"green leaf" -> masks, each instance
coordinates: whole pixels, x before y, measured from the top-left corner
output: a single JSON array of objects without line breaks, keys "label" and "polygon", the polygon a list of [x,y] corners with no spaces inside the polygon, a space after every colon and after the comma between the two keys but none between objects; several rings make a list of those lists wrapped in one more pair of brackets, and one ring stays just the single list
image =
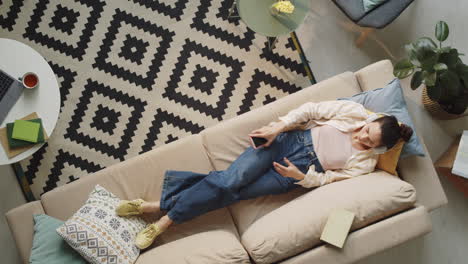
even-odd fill
[{"label": "green leaf", "polygon": [[424,46],[435,49],[438,47],[437,45],[431,38],[427,37],[420,37],[416,42],[418,46]]},{"label": "green leaf", "polygon": [[423,71],[421,77],[422,78],[424,79],[424,82],[426,86],[434,86],[436,83],[437,77],[437,73],[435,72],[430,73],[432,72]]},{"label": "green leaf", "polygon": [[427,88],[427,93],[430,99],[438,102],[442,94],[442,88],[439,86],[426,86]]},{"label": "green leaf", "polygon": [[468,106],[468,94],[465,94],[465,95],[457,97],[456,99],[448,110],[450,113],[455,114],[463,114],[466,110]]},{"label": "green leaf", "polygon": [[439,57],[439,53],[436,53],[437,49],[434,42],[431,39],[427,38],[419,38],[413,45],[416,58],[420,63],[422,68],[425,70],[430,71],[432,70],[434,65],[438,62]]},{"label": "green leaf", "polygon": [[434,70],[439,71],[447,70],[448,68],[446,64],[442,63],[438,63],[434,65]]},{"label": "green leaf", "polygon": [[446,22],[442,21],[438,21],[435,28],[435,35],[436,39],[442,42],[446,40],[449,34],[449,28]]},{"label": "green leaf", "polygon": [[410,61],[409,59],[403,59],[396,64],[394,68],[394,74],[397,78],[402,79],[407,77],[412,74],[414,70],[414,66]]},{"label": "green leaf", "polygon": [[416,52],[414,48],[413,44],[408,44],[404,46],[405,48],[405,50],[408,55],[408,57],[411,63],[415,66],[419,67],[421,66],[419,60],[417,59]]},{"label": "green leaf", "polygon": [[424,56],[424,58],[420,59],[421,67],[423,70],[432,72],[434,68],[437,63],[438,63],[439,59],[439,54],[432,50],[427,50]]},{"label": "green leaf", "polygon": [[446,91],[448,96],[454,97],[459,96],[460,92],[461,84],[458,75],[451,71],[445,71],[441,73],[440,78],[440,86]]},{"label": "green leaf", "polygon": [[423,76],[421,71],[418,71],[417,73],[416,71],[412,77],[411,82],[411,87],[413,90],[417,89],[422,83],[423,79],[422,75]]},{"label": "green leaf", "polygon": [[440,54],[439,58],[439,62],[446,64],[449,69],[454,69],[460,61],[459,56],[457,49],[452,48],[449,52]]},{"label": "green leaf", "polygon": [[447,53],[451,51],[449,50],[453,49],[449,46],[445,47],[443,47],[437,50],[439,53]]},{"label": "green leaf", "polygon": [[468,66],[464,64],[458,64],[456,70],[456,71],[458,75],[463,81],[465,85],[465,88],[468,88]]}]

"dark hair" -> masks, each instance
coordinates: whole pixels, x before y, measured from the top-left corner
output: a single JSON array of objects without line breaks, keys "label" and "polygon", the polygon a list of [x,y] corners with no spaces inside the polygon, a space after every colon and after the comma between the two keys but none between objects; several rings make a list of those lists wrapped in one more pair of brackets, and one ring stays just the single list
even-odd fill
[{"label": "dark hair", "polygon": [[393,147],[397,143],[400,138],[407,142],[411,137],[413,133],[412,128],[402,123],[401,126],[395,116],[384,116],[374,120],[379,123],[380,123],[381,127],[381,144],[389,149]]}]

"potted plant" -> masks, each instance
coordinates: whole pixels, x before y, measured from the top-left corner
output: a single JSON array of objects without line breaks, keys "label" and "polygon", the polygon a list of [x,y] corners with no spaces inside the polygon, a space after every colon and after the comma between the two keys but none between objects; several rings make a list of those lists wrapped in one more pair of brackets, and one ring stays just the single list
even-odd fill
[{"label": "potted plant", "polygon": [[457,49],[448,46],[443,47],[442,42],[446,40],[449,34],[449,27],[445,22],[441,21],[436,23],[435,32],[435,36],[439,43],[428,37],[423,37],[410,44],[404,46],[408,57],[398,62],[395,66],[394,71],[394,75],[400,79],[405,78],[413,74],[411,81],[411,88],[414,90],[424,83],[422,97],[423,105],[434,117],[442,119],[453,119],[464,115],[468,106],[468,66],[464,64],[460,58],[463,54],[459,53]]}]

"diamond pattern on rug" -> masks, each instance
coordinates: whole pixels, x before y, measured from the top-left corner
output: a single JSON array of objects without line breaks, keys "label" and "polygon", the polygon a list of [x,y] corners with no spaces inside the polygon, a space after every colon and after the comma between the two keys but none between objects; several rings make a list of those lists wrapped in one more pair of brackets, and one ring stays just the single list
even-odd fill
[{"label": "diamond pattern on rug", "polygon": [[[45,192],[52,190],[57,187],[64,184],[70,183],[79,179],[69,172],[74,172],[75,176],[77,172],[81,174],[84,172],[90,173],[98,171],[104,168],[101,166],[82,158],[76,156],[60,149],[58,154],[55,158],[55,162],[54,162],[46,181],[42,191]],[[59,185],[59,181],[64,181],[64,183]]]},{"label": "diamond pattern on rug", "polygon": [[[233,0],[225,1],[201,0],[201,5],[199,5],[198,10],[195,14],[193,21],[192,27],[205,33],[210,35],[246,50],[249,51],[255,37],[255,33],[244,25],[239,23],[239,19],[227,19]],[[219,26],[228,23],[232,23],[238,27],[236,28]],[[214,16],[209,13],[215,12]],[[241,32],[238,31],[242,28]]]},{"label": "diamond pattern on rug", "polygon": [[54,16],[52,17],[52,21],[49,25],[49,27],[54,28],[68,34],[69,35],[71,35],[73,30],[75,29],[75,23],[78,21],[79,13],[61,5],[57,5],[57,9],[54,13]]},{"label": "diamond pattern on rug", "polygon": [[[162,65],[173,37],[174,33],[155,24],[152,24],[142,19],[117,9],[112,21],[105,35],[106,37],[96,59],[96,63],[93,66],[127,81],[141,86],[146,89],[151,90]],[[114,47],[120,43],[117,38],[121,30],[124,31],[125,39],[121,45],[120,52],[117,59],[123,57],[123,59],[133,62],[133,64],[122,63],[122,60],[115,60],[109,55],[114,54],[113,50],[120,50]],[[152,45],[151,54],[144,55],[150,41]],[[142,61],[145,56],[149,58],[143,66]],[[140,73],[135,69],[142,69]],[[141,39],[142,37],[148,41]]]},{"label": "diamond pattern on rug", "polygon": [[[230,98],[245,63],[226,55],[187,39],[179,58],[172,72],[171,78],[162,96],[186,106],[197,110],[221,121]],[[194,98],[192,94],[187,95],[178,90],[185,86],[180,85],[184,75],[190,72],[189,66],[194,64],[196,69],[192,72],[193,76],[199,68],[199,62],[205,59],[216,63],[212,67],[226,72],[225,83],[217,85],[223,87],[214,104],[210,104],[203,102],[198,98]]]},{"label": "diamond pattern on rug", "polygon": [[[246,93],[245,98],[242,102],[243,103],[240,107],[240,111],[236,114],[240,115],[256,108],[274,101],[274,98],[270,97],[274,94],[283,91],[283,94],[278,94],[278,98],[282,97],[290,93],[290,91],[298,91],[301,89],[293,84],[288,82],[256,69],[253,76]],[[266,91],[262,91],[268,88],[270,88]]]},{"label": "diamond pattern on rug", "polygon": [[[102,152],[117,159],[123,161],[133,137],[138,124],[147,103],[134,97],[129,96],[109,87],[89,79],[86,85],[81,98],[76,107],[74,114],[64,137],[81,144],[85,145],[91,149]],[[121,110],[127,108],[129,113],[125,120],[121,120],[122,124],[121,134],[117,137],[108,137],[108,135],[103,135],[98,130],[103,129],[96,126],[96,121],[110,123],[107,133],[113,135],[120,116],[119,110],[111,110],[107,107],[105,107],[99,102],[108,102],[104,99],[107,98],[118,104],[115,107]],[[92,104],[97,104],[97,110],[88,111]],[[91,119],[85,117],[89,114],[93,116]],[[93,131],[88,128],[95,127],[98,128]],[[102,119],[106,116],[106,120]],[[105,116],[106,113],[110,115]]]},{"label": "diamond pattern on rug", "polygon": [[159,1],[151,0],[133,0],[133,1],[153,10],[175,19],[178,21],[182,20],[181,19],[187,4],[189,0],[179,0],[172,4],[167,4],[168,2],[172,2],[174,1],[163,0]]},{"label": "diamond pattern on rug", "polygon": [[310,85],[299,55],[290,36],[281,36],[273,50],[268,52],[266,37],[254,33],[238,18],[226,18],[234,0],[30,0],[26,1],[0,0],[0,32],[3,37],[19,40],[37,50],[48,62],[55,74],[60,87],[61,105],[59,119],[53,132],[45,145],[30,157],[20,162],[25,176],[36,198],[50,190],[77,180],[104,168],[185,137],[199,133],[204,129],[276,100]]},{"label": "diamond pattern on rug", "polygon": [[1,1],[0,2],[0,6],[3,6],[0,10],[0,25],[1,27],[9,30],[9,31],[13,31],[13,27],[17,18],[21,8],[23,5],[23,0],[3,0]]},{"label": "diamond pattern on rug", "polygon": [[[64,4],[65,1],[55,0],[39,0],[36,5],[23,37],[42,45],[57,50],[66,55],[82,60],[94,31],[97,23],[103,10],[104,0],[86,0],[66,1],[67,5]],[[72,6],[80,10],[74,11],[67,7]],[[78,21],[80,25],[79,29],[75,28]],[[65,25],[59,25],[61,21]],[[75,40],[71,44],[70,40]]]}]

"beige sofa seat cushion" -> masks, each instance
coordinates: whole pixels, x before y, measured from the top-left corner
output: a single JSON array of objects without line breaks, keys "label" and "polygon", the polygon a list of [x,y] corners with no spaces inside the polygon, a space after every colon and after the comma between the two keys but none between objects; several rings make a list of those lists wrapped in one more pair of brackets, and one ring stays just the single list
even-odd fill
[{"label": "beige sofa seat cushion", "polygon": [[248,254],[242,246],[235,226],[228,210],[224,208],[202,215],[187,222],[178,225],[174,225],[157,238],[153,247],[147,251],[143,251],[135,264],[152,264],[156,263],[167,264],[195,264],[246,263],[250,263]]},{"label": "beige sofa seat cushion", "polygon": [[263,106],[226,121],[220,123],[201,132],[203,139],[203,143],[207,151],[207,153],[213,165],[216,170],[223,170],[227,168],[249,145],[248,133],[255,129],[274,121],[278,121],[278,117],[285,115],[291,110],[307,102],[318,102],[328,100],[334,100],[339,97],[345,97],[353,95],[361,91],[354,75],[350,72],[346,72],[341,74],[282,98]]},{"label": "beige sofa seat cushion", "polygon": [[[354,212],[356,216],[352,226],[352,230],[358,229],[383,218],[414,206],[416,199],[415,189],[409,184],[392,175],[382,171],[378,171],[373,173],[334,183],[312,190],[272,211],[258,219],[240,234],[242,243],[256,263],[271,263],[297,254],[313,247],[320,243],[319,239],[324,226],[331,211],[336,208],[342,208]],[[250,211],[244,210],[243,214],[256,214],[256,210]]]},{"label": "beige sofa seat cushion", "polygon": [[[364,228],[351,232],[346,241],[343,249],[339,249],[328,245],[317,247],[282,261],[281,264],[294,264],[315,263],[338,264],[345,264],[354,263],[361,259],[401,244],[412,239],[428,233],[432,230],[431,220],[429,214],[424,206],[420,206],[403,212],[370,225]],[[410,260],[406,263],[413,263]]]},{"label": "beige sofa seat cushion", "polygon": [[44,214],[44,211],[40,201],[35,201],[25,204],[24,204],[7,212],[6,215],[7,222],[13,235],[15,239],[16,245],[23,263],[29,263],[29,259],[32,246],[33,237],[34,231],[34,227],[33,214]]}]

